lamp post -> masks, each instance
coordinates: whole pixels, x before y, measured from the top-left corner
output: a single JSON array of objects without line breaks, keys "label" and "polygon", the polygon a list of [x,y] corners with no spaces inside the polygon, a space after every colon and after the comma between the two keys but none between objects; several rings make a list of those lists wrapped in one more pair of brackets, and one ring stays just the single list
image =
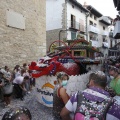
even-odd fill
[{"label": "lamp post", "polygon": [[65,31],[69,31],[78,32],[75,30],[70,29],[66,29],[64,30],[60,30],[59,33],[59,47],[60,45],[60,36],[61,32]]},{"label": "lamp post", "polygon": [[61,32],[66,31],[74,31],[76,30],[67,29],[63,29],[65,30],[60,30],[59,33],[59,47],[60,45],[60,38]]}]

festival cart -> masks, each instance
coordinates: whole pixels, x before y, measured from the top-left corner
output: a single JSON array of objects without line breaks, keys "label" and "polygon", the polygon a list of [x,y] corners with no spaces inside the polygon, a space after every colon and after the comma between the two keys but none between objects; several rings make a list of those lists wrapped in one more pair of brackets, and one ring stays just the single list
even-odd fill
[{"label": "festival cart", "polygon": [[89,75],[90,74],[89,70],[95,70],[93,71],[100,70],[100,65],[101,61],[95,57],[100,56],[100,53],[97,48],[91,46],[91,43],[90,43],[83,39],[78,39],[80,40],[71,40],[64,42],[59,40],[52,43],[49,48],[49,52],[46,56],[41,58],[36,62],[31,62],[31,64],[29,67],[30,70],[34,71],[32,74],[32,76],[36,78],[36,89],[37,93],[36,95],[39,102],[49,107],[52,107],[53,103],[53,92],[56,81],[56,74],[59,72],[66,72],[69,76],[70,78],[67,87],[67,92],[70,96],[71,95],[76,92],[76,91],[85,89],[86,85],[88,81]]}]

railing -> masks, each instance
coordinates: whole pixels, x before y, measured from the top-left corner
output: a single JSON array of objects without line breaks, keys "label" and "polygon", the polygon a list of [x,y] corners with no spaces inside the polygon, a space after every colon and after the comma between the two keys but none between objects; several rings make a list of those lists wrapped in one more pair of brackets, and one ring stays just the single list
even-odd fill
[{"label": "railing", "polygon": [[96,40],[90,40],[92,44],[92,46],[98,48],[96,47],[100,47],[100,45],[98,41]]},{"label": "railing", "polygon": [[81,32],[85,32],[85,28],[84,25],[80,24],[79,22],[73,21],[68,21],[68,28],[75,29],[81,31]]},{"label": "railing", "polygon": [[103,31],[103,36],[108,36],[109,32],[108,34],[108,31]]},{"label": "railing", "polygon": [[111,24],[111,23],[110,19],[106,16],[103,16],[98,20],[106,22],[107,24]]},{"label": "railing", "polygon": [[88,31],[91,32],[98,34],[99,33],[99,29],[93,26],[94,25],[89,25],[88,27]]}]

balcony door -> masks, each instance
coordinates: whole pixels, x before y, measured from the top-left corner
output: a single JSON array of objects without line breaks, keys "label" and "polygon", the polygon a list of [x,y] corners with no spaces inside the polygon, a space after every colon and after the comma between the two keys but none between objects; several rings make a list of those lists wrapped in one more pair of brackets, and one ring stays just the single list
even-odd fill
[{"label": "balcony door", "polygon": [[76,32],[71,32],[71,38],[72,40],[76,39]]},{"label": "balcony door", "polygon": [[76,18],[75,16],[71,14],[71,27],[74,28],[75,28],[75,24]]}]

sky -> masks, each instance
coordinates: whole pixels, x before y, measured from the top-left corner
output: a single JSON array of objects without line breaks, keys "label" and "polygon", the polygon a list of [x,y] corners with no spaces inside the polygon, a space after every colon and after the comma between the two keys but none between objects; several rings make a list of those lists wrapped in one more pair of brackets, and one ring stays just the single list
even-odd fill
[{"label": "sky", "polygon": [[91,5],[92,6],[98,11],[105,16],[109,16],[113,18],[114,19],[118,13],[118,12],[114,6],[113,0],[76,0],[79,2],[83,5],[85,1],[87,4],[87,5]]}]

